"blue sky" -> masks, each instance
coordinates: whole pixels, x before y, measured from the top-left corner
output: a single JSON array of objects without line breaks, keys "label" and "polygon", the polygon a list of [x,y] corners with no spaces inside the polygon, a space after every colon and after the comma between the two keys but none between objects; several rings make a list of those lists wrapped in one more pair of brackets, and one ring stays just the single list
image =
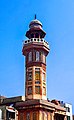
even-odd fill
[{"label": "blue sky", "polygon": [[[34,19],[34,14],[37,14],[37,19],[38,19],[42,22],[43,26],[43,28],[46,32],[47,33],[45,39],[49,42],[50,48],[50,52],[47,58],[47,96],[50,100],[53,99],[63,100],[65,102],[71,103],[74,107],[74,99],[73,95],[74,87],[74,0],[36,0],[38,1],[32,0],[12,0],[14,1],[7,0],[3,0],[1,1],[0,2],[0,94],[9,97],[13,96],[24,95],[24,72],[25,74],[24,68],[25,66],[24,61],[24,57],[22,54],[22,41],[27,39],[25,36],[26,31],[28,30],[28,26],[30,22],[30,21]],[[73,112],[74,114],[74,109]]]}]

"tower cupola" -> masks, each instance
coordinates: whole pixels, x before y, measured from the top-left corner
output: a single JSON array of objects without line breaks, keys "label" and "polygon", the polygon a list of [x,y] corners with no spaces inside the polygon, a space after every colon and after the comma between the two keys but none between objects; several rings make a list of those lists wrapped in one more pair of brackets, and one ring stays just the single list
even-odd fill
[{"label": "tower cupola", "polygon": [[44,38],[46,34],[44,30],[42,28],[42,24],[39,20],[35,19],[31,21],[29,25],[29,29],[26,33],[26,37],[31,38]]},{"label": "tower cupola", "polygon": [[[42,24],[39,20],[35,19],[31,21],[29,25],[30,29],[32,27],[40,27],[41,26],[42,28]],[[34,26],[31,26],[32,25]]]}]

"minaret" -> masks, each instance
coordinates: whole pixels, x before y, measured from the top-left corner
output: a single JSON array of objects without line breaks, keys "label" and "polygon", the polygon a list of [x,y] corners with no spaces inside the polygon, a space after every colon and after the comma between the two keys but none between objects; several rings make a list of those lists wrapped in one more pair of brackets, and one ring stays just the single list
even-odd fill
[{"label": "minaret", "polygon": [[38,20],[36,19],[36,15],[34,20],[30,22],[29,26],[29,30],[26,33],[26,37],[28,37],[28,40],[24,41],[22,52],[25,57],[25,90],[25,101],[17,102],[15,105],[15,107],[18,111],[18,120],[67,120],[65,119],[66,111],[65,113],[65,108],[60,106],[60,105],[55,104],[48,100],[46,94],[46,57],[48,54],[50,49],[48,44],[44,39],[44,38],[46,34],[42,28],[42,23]]},{"label": "minaret", "polygon": [[46,56],[48,55],[49,51],[49,46],[47,42],[46,42],[44,38],[46,34],[42,28],[42,24],[38,19],[37,21],[36,16],[35,14],[35,18],[34,20],[30,22],[29,26],[29,30],[26,33],[26,37],[28,37],[28,40],[24,40],[26,41],[24,42],[22,52],[25,57],[25,80],[26,78],[25,83],[25,96],[26,100],[31,99],[42,99],[46,100],[47,99],[46,94]]}]

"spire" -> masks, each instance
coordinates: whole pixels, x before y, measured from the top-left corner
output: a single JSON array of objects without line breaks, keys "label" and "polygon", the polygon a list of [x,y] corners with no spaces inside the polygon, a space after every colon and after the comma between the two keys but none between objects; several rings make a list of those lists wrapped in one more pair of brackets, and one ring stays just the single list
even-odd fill
[{"label": "spire", "polygon": [[36,19],[36,15],[35,13],[35,18],[33,19]]}]

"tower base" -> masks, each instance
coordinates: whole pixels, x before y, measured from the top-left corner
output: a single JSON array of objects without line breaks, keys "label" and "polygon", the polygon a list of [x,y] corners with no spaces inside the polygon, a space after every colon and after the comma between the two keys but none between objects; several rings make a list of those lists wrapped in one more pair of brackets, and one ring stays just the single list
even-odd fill
[{"label": "tower base", "polygon": [[15,106],[18,111],[18,120],[64,120],[66,119],[65,115],[66,117],[66,112],[65,108],[60,106],[61,105],[55,105],[55,104],[50,102],[46,100],[26,100],[28,101],[20,102],[16,103]]}]

